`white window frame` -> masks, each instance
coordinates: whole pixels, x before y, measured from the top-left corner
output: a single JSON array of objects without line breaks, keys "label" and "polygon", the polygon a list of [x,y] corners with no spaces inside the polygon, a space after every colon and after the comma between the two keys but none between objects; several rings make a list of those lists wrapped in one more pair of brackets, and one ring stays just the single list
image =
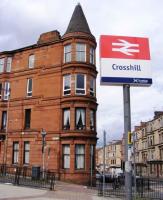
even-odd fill
[{"label": "white window frame", "polygon": [[[32,97],[33,85],[33,79],[32,78],[28,78],[27,81],[27,97]],[[32,87],[30,91],[29,89],[29,83],[31,79],[32,83]]]},{"label": "white window frame", "polygon": [[10,82],[6,81],[4,84],[4,95],[3,100],[8,100],[10,95]]},{"label": "white window frame", "polygon": [[[72,58],[72,45],[70,44],[68,44],[64,46],[64,63],[71,62]],[[70,51],[67,51],[66,48],[67,47],[70,46]],[[67,59],[67,55],[70,55],[70,59]]]},{"label": "white window frame", "polygon": [[3,73],[4,71],[5,62],[5,58],[0,58],[0,73]]},{"label": "white window frame", "polygon": [[[63,94],[64,96],[71,95],[71,75],[69,74],[67,74],[63,76]],[[65,89],[65,77],[70,77],[70,89]],[[70,93],[68,94],[64,94],[68,91],[70,91]]]},{"label": "white window frame", "polygon": [[[78,95],[86,95],[86,75],[81,73],[82,74],[76,74],[75,77],[75,94]],[[84,89],[82,88],[77,88],[77,75],[84,75]],[[83,93],[77,92],[77,90],[81,90],[85,92]]]},{"label": "white window frame", "polygon": [[95,50],[91,45],[90,50],[90,56],[89,54],[90,58],[90,62],[91,64],[95,64]]},{"label": "white window frame", "polygon": [[12,62],[12,57],[7,57],[6,71],[7,72],[11,72]]},{"label": "white window frame", "polygon": [[32,54],[30,56],[29,54],[28,61],[28,68],[31,68],[29,69],[34,68],[35,62],[35,56],[36,55]]},{"label": "white window frame", "polygon": [[[86,44],[84,43],[76,43],[76,61],[81,62],[86,62]],[[80,45],[84,45],[85,46],[84,51],[82,51],[77,50],[77,46]],[[81,59],[83,57],[79,56],[78,58],[78,52],[79,54],[83,53],[84,52],[84,60]],[[78,59],[79,57],[80,59]]]},{"label": "white window frame", "polygon": [[[90,94],[91,96],[95,96],[95,94],[96,82],[95,78],[91,77],[90,80]],[[91,88],[91,82],[93,79],[93,91]]]}]

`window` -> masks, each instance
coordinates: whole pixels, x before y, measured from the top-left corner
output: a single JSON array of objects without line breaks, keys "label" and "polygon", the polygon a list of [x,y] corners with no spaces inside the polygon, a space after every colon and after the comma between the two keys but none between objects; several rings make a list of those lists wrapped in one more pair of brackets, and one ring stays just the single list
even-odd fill
[{"label": "window", "polygon": [[30,149],[30,145],[29,141],[25,141],[24,144],[24,156],[23,163],[25,164],[29,164],[29,155]]},{"label": "window", "polygon": [[90,94],[91,96],[95,96],[95,80],[96,79],[92,78],[90,80]]},{"label": "window", "polygon": [[69,45],[64,46],[64,62],[66,63],[67,62],[71,62],[71,44],[67,44]]},{"label": "window", "polygon": [[34,68],[35,56],[34,55],[30,55],[29,57],[28,64],[29,69],[30,68]]},{"label": "window", "polygon": [[30,78],[28,79],[27,80],[27,96],[30,97],[32,96],[32,79]]},{"label": "window", "polygon": [[4,72],[4,66],[5,60],[6,59],[2,58],[0,60],[0,73]]},{"label": "window", "polygon": [[11,72],[12,58],[13,57],[8,57],[7,60],[6,72]]},{"label": "window", "polygon": [[75,168],[78,169],[84,169],[85,167],[85,145],[81,144],[77,144],[76,146],[75,144]]},{"label": "window", "polygon": [[2,83],[0,83],[0,99],[2,99]]},{"label": "window", "polygon": [[85,120],[86,122],[85,115],[86,115],[85,110],[84,108],[76,108],[76,129],[81,130],[85,129]]},{"label": "window", "polygon": [[95,49],[92,47],[90,47],[90,62],[91,64],[95,64]]},{"label": "window", "polygon": [[64,109],[63,112],[63,129],[68,130],[70,129],[70,109]]},{"label": "window", "polygon": [[76,94],[82,94],[82,95],[86,93],[86,76],[83,74],[77,74],[76,77]]},{"label": "window", "polygon": [[13,161],[12,159],[13,163],[13,164],[17,164],[19,159],[19,142],[13,142]]},{"label": "window", "polygon": [[24,125],[25,129],[26,129],[30,128],[31,114],[31,109],[25,109],[25,127]]},{"label": "window", "polygon": [[86,45],[81,43],[77,43],[76,46],[76,59],[77,61],[81,61],[85,62],[86,60]]},{"label": "window", "polygon": [[2,111],[2,116],[1,127],[2,131],[4,129],[6,129],[7,121],[7,111]]},{"label": "window", "polygon": [[9,82],[5,82],[4,89],[4,98],[2,99],[7,100],[8,100],[10,95],[10,83]]},{"label": "window", "polygon": [[71,75],[64,75],[63,80],[63,94],[66,95],[70,95],[71,91]]},{"label": "window", "polygon": [[95,129],[95,111],[94,110],[90,110],[90,129],[93,130]]},{"label": "window", "polygon": [[70,167],[70,145],[68,144],[66,144],[62,146],[63,148],[63,169],[69,169]]}]

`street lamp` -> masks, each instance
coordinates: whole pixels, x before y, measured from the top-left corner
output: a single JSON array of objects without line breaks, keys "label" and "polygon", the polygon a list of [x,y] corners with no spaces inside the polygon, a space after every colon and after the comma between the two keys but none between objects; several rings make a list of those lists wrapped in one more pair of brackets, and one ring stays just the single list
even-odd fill
[{"label": "street lamp", "polygon": [[45,138],[47,133],[46,132],[42,127],[41,133],[42,137],[42,160],[43,164],[42,162],[43,177],[44,178],[45,164],[45,154],[44,150],[45,148],[46,142]]}]

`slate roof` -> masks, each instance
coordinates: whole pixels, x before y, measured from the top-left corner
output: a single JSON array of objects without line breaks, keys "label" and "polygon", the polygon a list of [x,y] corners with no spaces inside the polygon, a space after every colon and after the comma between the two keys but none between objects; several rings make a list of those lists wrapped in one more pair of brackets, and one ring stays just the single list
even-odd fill
[{"label": "slate roof", "polygon": [[91,31],[90,30],[86,19],[81,6],[82,5],[78,4],[77,5],[75,8],[70,21],[67,29],[65,34],[76,32],[82,32],[86,33],[91,34]]}]

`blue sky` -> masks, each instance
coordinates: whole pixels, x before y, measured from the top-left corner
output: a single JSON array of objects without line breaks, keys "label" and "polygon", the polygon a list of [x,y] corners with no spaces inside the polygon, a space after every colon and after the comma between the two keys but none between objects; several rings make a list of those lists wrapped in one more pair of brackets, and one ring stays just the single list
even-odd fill
[{"label": "blue sky", "polygon": [[[162,67],[163,63],[163,11],[162,13],[163,4],[163,0],[113,0],[81,0],[80,2],[93,35],[96,37],[97,43],[99,43],[99,38],[101,34],[143,37],[148,37],[150,42],[151,61],[153,76],[153,85],[148,88],[131,88],[131,102],[132,128],[140,123],[140,121],[147,121],[153,118],[153,114],[155,110],[163,110],[163,71]],[[6,0],[1,0],[0,7],[0,51],[16,49],[36,43],[40,34],[46,32],[57,29],[62,35],[65,32],[75,6],[80,1],[72,0],[16,0],[12,1]],[[98,75],[97,82],[97,98],[99,106],[98,105],[97,120],[97,128],[99,141],[101,141],[103,129],[105,129],[107,133],[107,140],[118,139],[122,138],[123,128],[123,98],[122,87],[104,86],[100,86]],[[97,47],[97,69],[99,72],[99,44]]]}]

